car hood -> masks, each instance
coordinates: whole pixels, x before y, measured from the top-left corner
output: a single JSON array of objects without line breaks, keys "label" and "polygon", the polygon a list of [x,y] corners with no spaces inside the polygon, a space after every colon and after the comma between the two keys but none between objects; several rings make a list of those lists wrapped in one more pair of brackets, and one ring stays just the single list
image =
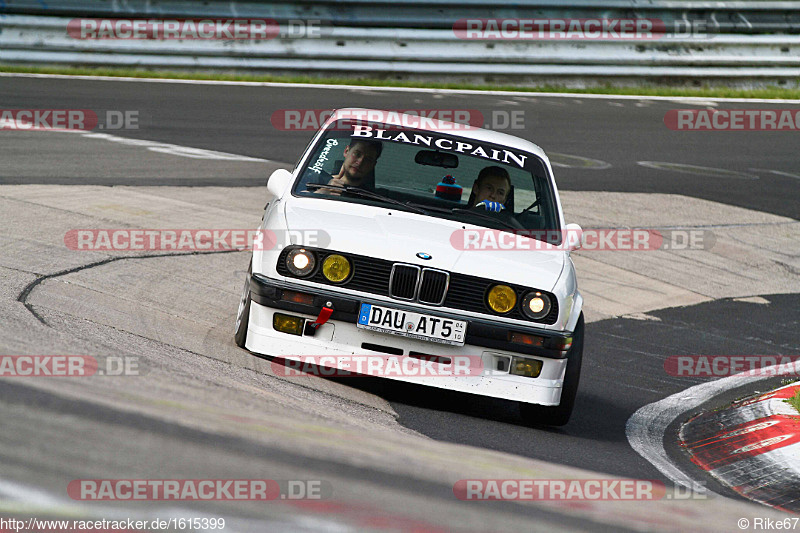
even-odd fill
[{"label": "car hood", "polygon": [[[413,264],[492,279],[548,290],[553,289],[563,269],[566,252],[559,250],[459,250],[450,242],[454,232],[464,229],[482,229],[476,226],[399,210],[378,208],[366,205],[325,200],[304,199],[286,203],[285,214],[288,230],[321,230],[319,242],[324,248],[366,256]],[[429,254],[431,259],[425,260],[418,257],[418,253]]]}]

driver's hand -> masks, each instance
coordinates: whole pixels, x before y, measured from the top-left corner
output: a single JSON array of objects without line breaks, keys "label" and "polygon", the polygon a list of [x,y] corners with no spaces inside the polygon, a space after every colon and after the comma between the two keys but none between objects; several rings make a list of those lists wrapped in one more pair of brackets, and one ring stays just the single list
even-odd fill
[{"label": "driver's hand", "polygon": [[493,212],[499,212],[505,209],[504,205],[498,202],[485,200],[475,205],[475,207],[483,206],[486,211]]},{"label": "driver's hand", "polygon": [[[340,190],[324,188],[320,188],[315,191],[319,193],[331,195],[342,195]],[[328,185],[343,186],[347,186],[347,185],[342,178],[333,178],[327,182]]]}]

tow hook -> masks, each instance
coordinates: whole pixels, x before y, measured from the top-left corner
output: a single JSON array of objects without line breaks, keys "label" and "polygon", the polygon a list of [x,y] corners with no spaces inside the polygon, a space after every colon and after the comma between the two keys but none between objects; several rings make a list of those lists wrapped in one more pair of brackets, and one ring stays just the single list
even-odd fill
[{"label": "tow hook", "polygon": [[334,311],[332,302],[328,301],[322,308],[317,318],[312,322],[307,322],[305,326],[304,333],[305,336],[314,336],[318,328],[328,321]]}]

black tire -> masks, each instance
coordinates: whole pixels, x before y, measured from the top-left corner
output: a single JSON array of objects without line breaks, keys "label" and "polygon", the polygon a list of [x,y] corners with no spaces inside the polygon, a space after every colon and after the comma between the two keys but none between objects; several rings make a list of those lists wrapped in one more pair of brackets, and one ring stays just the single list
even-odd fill
[{"label": "black tire", "polygon": [[563,426],[568,422],[572,413],[577,393],[580,377],[584,339],[584,320],[583,313],[581,313],[573,335],[573,344],[567,355],[567,364],[560,404],[556,406],[544,406],[520,402],[519,406],[522,419],[529,425],[542,426]]},{"label": "black tire", "polygon": [[234,339],[237,345],[241,348],[245,348],[246,343],[251,303],[250,292],[250,281],[252,265],[248,270],[237,313],[237,317],[235,325],[235,332]]}]

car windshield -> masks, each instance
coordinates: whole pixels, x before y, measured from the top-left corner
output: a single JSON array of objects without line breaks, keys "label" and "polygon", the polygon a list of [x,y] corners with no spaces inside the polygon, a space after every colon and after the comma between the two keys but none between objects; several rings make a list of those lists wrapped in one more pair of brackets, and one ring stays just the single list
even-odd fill
[{"label": "car windshield", "polygon": [[389,209],[399,209],[435,217],[501,230],[559,230],[559,225],[553,192],[544,162],[534,154],[505,146],[465,138],[453,134],[372,123],[365,125],[361,123],[341,120],[331,124],[302,163],[302,170],[293,189],[295,195],[330,201],[361,203]]}]

